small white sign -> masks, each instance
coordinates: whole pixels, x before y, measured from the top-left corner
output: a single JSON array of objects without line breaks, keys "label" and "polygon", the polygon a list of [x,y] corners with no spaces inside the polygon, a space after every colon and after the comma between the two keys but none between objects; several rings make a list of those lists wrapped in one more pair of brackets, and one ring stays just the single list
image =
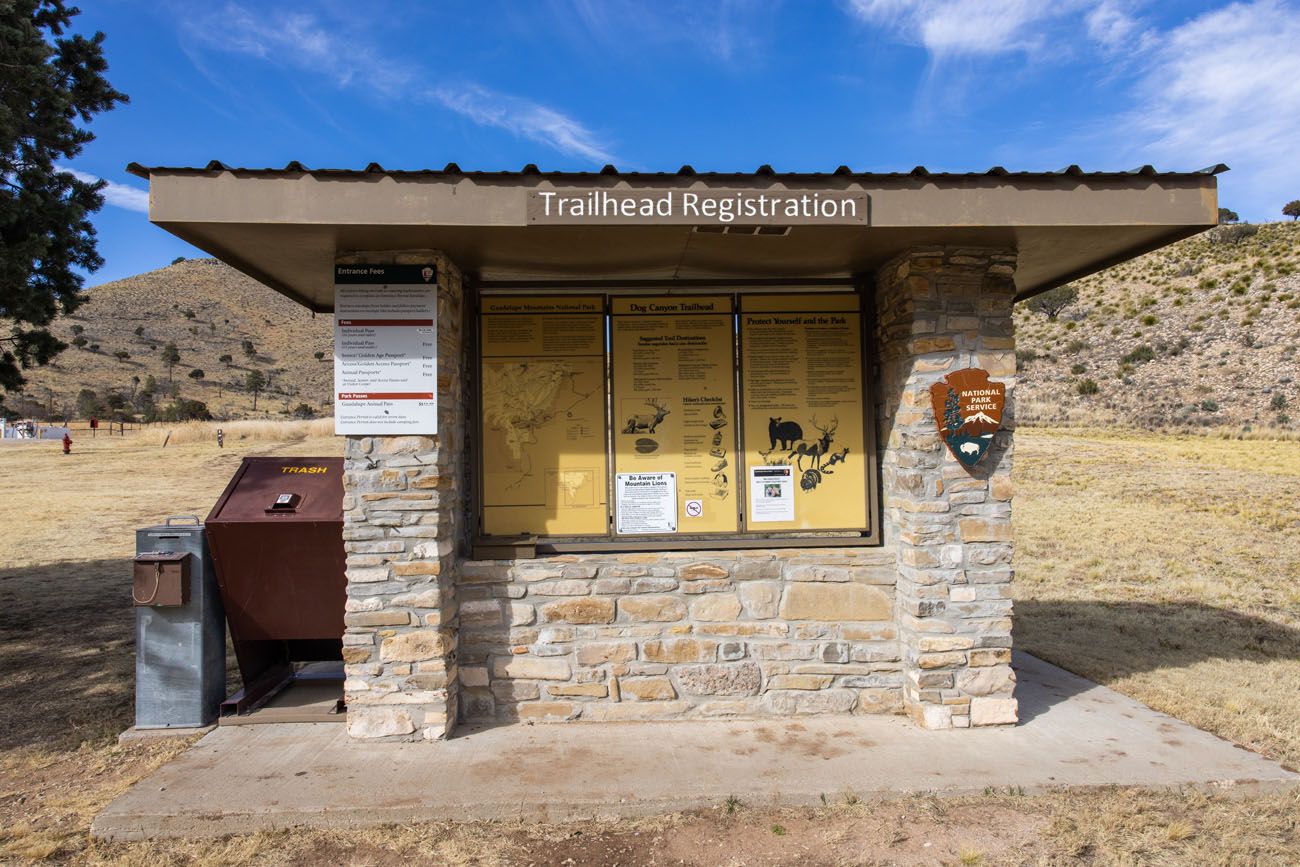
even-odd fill
[{"label": "small white sign", "polygon": [[401,434],[430,435],[437,433],[437,327],[436,323],[437,275],[434,265],[341,265],[336,267],[334,373],[336,434],[365,435]]},{"label": "small white sign", "polygon": [[675,473],[669,472],[654,473],[621,473],[616,475],[616,532],[620,534],[664,534],[677,532],[677,494]]},{"label": "small white sign", "polygon": [[685,500],[684,507],[684,511],[687,517],[701,517],[703,513],[703,501],[698,499]]},{"label": "small white sign", "polygon": [[755,523],[760,522],[782,522],[793,521],[795,517],[794,498],[794,467],[786,465],[780,466],[756,466],[750,468],[750,521]]}]

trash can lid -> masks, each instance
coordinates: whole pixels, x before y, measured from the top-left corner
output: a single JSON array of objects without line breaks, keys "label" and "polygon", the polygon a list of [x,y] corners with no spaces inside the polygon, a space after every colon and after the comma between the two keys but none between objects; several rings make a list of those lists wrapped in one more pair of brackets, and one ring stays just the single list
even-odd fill
[{"label": "trash can lid", "polygon": [[339,457],[246,457],[206,519],[207,525],[219,525],[224,523],[301,522],[342,521],[343,459]]}]

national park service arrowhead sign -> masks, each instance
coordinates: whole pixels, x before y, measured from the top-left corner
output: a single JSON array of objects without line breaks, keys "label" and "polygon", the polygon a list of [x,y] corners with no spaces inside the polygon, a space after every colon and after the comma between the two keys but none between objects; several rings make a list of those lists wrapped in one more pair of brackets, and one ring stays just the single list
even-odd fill
[{"label": "national park service arrowhead sign", "polygon": [[994,435],[1001,425],[1005,402],[1006,387],[1004,383],[989,382],[989,372],[976,368],[968,368],[950,373],[931,386],[931,399],[939,432],[954,457],[966,467],[973,467],[984,457],[993,441]]}]

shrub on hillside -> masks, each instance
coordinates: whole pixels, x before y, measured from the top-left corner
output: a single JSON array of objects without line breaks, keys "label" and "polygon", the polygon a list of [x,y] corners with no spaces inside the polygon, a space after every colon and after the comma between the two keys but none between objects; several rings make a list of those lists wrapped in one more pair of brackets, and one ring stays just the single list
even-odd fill
[{"label": "shrub on hillside", "polygon": [[1079,380],[1076,384],[1076,390],[1079,395],[1084,396],[1089,396],[1099,394],[1099,387],[1096,381],[1090,377]]},{"label": "shrub on hillside", "polygon": [[130,405],[127,397],[117,390],[110,390],[106,393],[104,401],[108,418],[114,421],[136,421],[130,410]]},{"label": "shrub on hillside", "polygon": [[1152,361],[1155,357],[1155,351],[1148,344],[1144,344],[1137,347],[1125,355],[1121,359],[1121,364],[1134,365]]},{"label": "shrub on hillside", "polygon": [[181,358],[177,347],[173,342],[169,342],[164,346],[161,360],[167,366],[169,380],[171,379],[173,367],[180,362]]},{"label": "shrub on hillside", "polygon": [[1247,223],[1238,223],[1218,226],[1210,230],[1207,235],[1212,244],[1233,245],[1238,244],[1245,239],[1258,234],[1258,226]]},{"label": "shrub on hillside", "polygon": [[79,391],[76,400],[76,415],[82,418],[89,418],[101,415],[103,411],[103,405],[98,395],[93,389],[84,388]]},{"label": "shrub on hillside", "polygon": [[1074,303],[1078,297],[1078,290],[1071,283],[1048,291],[1033,297],[1026,302],[1031,310],[1044,314],[1050,320],[1055,320],[1064,309]]},{"label": "shrub on hillside", "polygon": [[185,421],[194,420],[207,421],[213,418],[205,403],[198,401],[178,397],[161,412],[161,421]]}]

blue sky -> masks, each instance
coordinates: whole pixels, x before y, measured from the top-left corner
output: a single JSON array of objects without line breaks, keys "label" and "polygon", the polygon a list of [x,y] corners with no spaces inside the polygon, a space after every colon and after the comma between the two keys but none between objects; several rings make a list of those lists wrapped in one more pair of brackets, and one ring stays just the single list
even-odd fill
[{"label": "blue sky", "polygon": [[1235,3],[1118,0],[893,0],[669,2],[665,0],[534,0],[530,2],[181,2],[98,0],[85,4],[77,29],[105,31],[110,81],[132,101],[94,121],[97,139],[68,168],[110,181],[106,206],[95,219],[106,264],[89,283],[118,279],[197,252],[147,221],[145,183],[125,173],[125,164],[201,165],[213,159],[239,166],[281,166],[294,158],[311,167],[440,167],[452,160],[466,169],[589,169],[609,162],[628,170],[752,170],[765,162],[780,170],[908,170],[918,164],[945,170],[1054,169],[1076,162],[1086,169],[1194,169],[1226,161],[1234,170],[1220,178],[1222,203],[1252,220],[1279,219],[1281,205],[1300,196],[1300,6],[1281,0]]}]

